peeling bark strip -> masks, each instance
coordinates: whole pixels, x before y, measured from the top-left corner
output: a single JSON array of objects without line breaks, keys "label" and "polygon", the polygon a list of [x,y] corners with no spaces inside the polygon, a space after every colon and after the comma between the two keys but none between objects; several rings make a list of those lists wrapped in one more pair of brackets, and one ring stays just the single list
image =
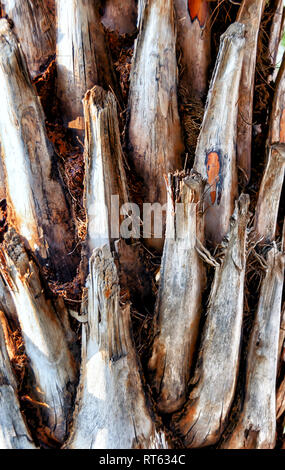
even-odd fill
[{"label": "peeling bark strip", "polygon": [[120,100],[120,89],[116,83],[116,79],[106,41],[98,10],[98,2],[91,0],[70,0],[67,7],[67,0],[56,0],[57,10],[57,62],[58,84],[58,95],[61,101],[63,110],[63,114],[69,127],[81,130],[84,129],[83,117],[83,110],[81,101],[87,91],[97,84],[101,85],[106,89],[111,88]]},{"label": "peeling bark strip", "polygon": [[54,303],[46,298],[37,267],[34,262],[29,259],[19,237],[12,229],[5,237],[5,251],[2,250],[2,259],[1,274],[7,280],[10,287],[10,291],[17,313],[27,354],[33,374],[31,379],[32,387],[31,392],[42,405],[41,410],[44,422],[49,428],[52,434],[57,440],[62,441],[66,435],[68,411],[72,403],[72,388],[76,380],[74,360],[69,349],[62,325],[58,315],[65,312],[56,312]]},{"label": "peeling bark strip", "polygon": [[46,1],[40,0],[0,0],[5,12],[15,25],[15,31],[20,42],[25,55],[29,71],[33,78],[41,72],[41,66],[46,65],[49,59],[55,55],[56,39],[55,20],[54,13]]},{"label": "peeling bark strip", "polygon": [[[147,405],[139,371],[136,355],[130,332],[130,305],[120,306],[120,291],[117,271],[109,249],[106,245],[101,249],[96,249],[91,256],[88,283],[88,323],[83,325],[82,344],[82,363],[80,383],[78,391],[77,404],[71,435],[65,447],[75,449],[97,448],[109,449],[149,448],[157,443],[158,436]],[[162,440],[161,445],[166,445],[162,434],[158,440]]]},{"label": "peeling bark strip", "polygon": [[35,449],[34,445],[21,413],[17,395],[17,385],[11,366],[6,346],[4,331],[5,325],[3,325],[4,317],[0,313],[0,449]]},{"label": "peeling bark strip", "polygon": [[[123,154],[120,141],[120,135],[117,114],[117,107],[115,98],[112,93],[104,91],[101,87],[95,86],[92,90],[88,91],[83,101],[85,122],[85,193],[84,197],[86,213],[88,218],[87,237],[88,250],[91,255],[94,248],[99,248],[108,243],[113,250],[114,235],[117,240],[120,236],[119,231],[119,219],[115,213],[112,201],[112,196],[118,196],[118,212],[124,203],[128,201],[127,183],[123,163]],[[112,233],[113,229],[116,228],[117,233]]]},{"label": "peeling bark strip", "polygon": [[102,20],[103,25],[108,29],[112,31],[117,31],[121,34],[133,34],[136,30],[137,13],[137,9],[136,0],[124,0],[123,2],[120,0],[106,0]]},{"label": "peeling bark strip", "polygon": [[200,351],[194,376],[190,383],[193,387],[190,393],[189,401],[183,411],[174,418],[174,426],[178,433],[182,436],[187,447],[201,447],[215,444],[223,432],[233,399],[237,380],[243,311],[244,283],[246,261],[245,256],[247,232],[249,197],[245,195],[241,195],[235,209],[229,235],[229,240],[221,266],[217,267],[215,274],[208,307]]},{"label": "peeling bark strip", "polygon": [[38,98],[31,84],[22,51],[6,20],[2,19],[0,23],[0,106],[1,110],[0,123],[0,133],[7,198],[8,218],[9,224],[15,228],[27,241],[41,263],[45,264],[50,263],[63,278],[69,278],[74,269],[72,258],[65,255],[73,250],[73,236],[74,230],[70,211],[63,190],[63,185],[57,167],[52,147],[46,136],[43,112]]},{"label": "peeling bark strip", "polygon": [[239,23],[233,23],[221,37],[220,49],[211,83],[201,130],[197,145],[194,167],[208,182],[208,188],[205,202],[207,206],[205,220],[206,238],[216,244],[221,242],[228,230],[230,217],[233,211],[237,187],[236,161],[236,131],[239,88],[245,42],[244,35],[245,26]]},{"label": "peeling bark strip", "polygon": [[190,96],[199,99],[203,98],[207,90],[208,82],[208,70],[211,58],[211,37],[209,20],[210,16],[210,3],[206,0],[174,0],[177,19],[176,18],[177,28],[177,42],[178,50],[181,54],[180,58],[181,64],[181,69],[180,84],[190,92]]},{"label": "peeling bark strip", "polygon": [[[163,254],[159,289],[156,306],[155,335],[152,356],[149,362],[149,370],[159,410],[164,413],[171,413],[177,410],[185,403],[190,370],[199,327],[201,304],[201,298],[204,285],[204,273],[203,263],[196,250],[196,237],[203,244],[204,233],[202,199],[204,185],[200,175],[195,175],[183,177],[179,175],[169,176],[167,221],[166,226],[166,237]],[[175,208],[175,201],[184,204],[182,209]]]},{"label": "peeling bark strip", "polygon": [[247,358],[247,367],[244,404],[237,425],[229,439],[223,446],[224,448],[243,449],[274,449],[276,439],[276,381],[278,354],[278,347],[282,292],[283,287],[285,254],[279,253],[275,247],[269,252],[267,260],[268,265],[267,272],[262,284],[257,312],[250,341],[249,352]]},{"label": "peeling bark strip", "polygon": [[[163,175],[173,170],[182,168],[180,156],[183,148],[177,102],[177,71],[175,45],[176,38],[174,21],[173,0],[151,0],[146,3],[140,26],[138,38],[136,42],[131,76],[129,100],[129,139],[132,157],[137,174],[143,178],[145,185],[145,201],[151,203],[158,202],[162,204],[166,203],[166,190]],[[161,249],[163,243],[162,239],[156,240],[152,239],[151,243]]]},{"label": "peeling bark strip", "polygon": [[239,99],[237,128],[237,162],[239,167],[242,171],[247,182],[249,181],[251,173],[251,160],[252,128],[253,103],[255,76],[256,59],[257,45],[261,19],[266,0],[243,0],[237,16],[237,21],[245,25],[246,39],[239,94]]}]

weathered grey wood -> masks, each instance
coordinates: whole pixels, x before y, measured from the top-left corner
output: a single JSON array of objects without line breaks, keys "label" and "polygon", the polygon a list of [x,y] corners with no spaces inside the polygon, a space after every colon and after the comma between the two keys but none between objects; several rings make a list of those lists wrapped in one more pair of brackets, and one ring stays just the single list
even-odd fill
[{"label": "weathered grey wood", "polygon": [[262,283],[257,311],[250,340],[247,358],[247,365],[244,403],[236,426],[223,448],[259,449],[274,448],[276,440],[276,381],[278,358],[278,347],[281,305],[284,274],[285,255],[273,247],[267,255],[267,270],[266,275]]},{"label": "weathered grey wood", "polygon": [[0,106],[1,110],[0,123],[0,134],[7,200],[8,214],[8,221],[25,239],[41,263],[47,265],[54,266],[58,274],[63,278],[68,279],[74,270],[72,256],[65,256],[74,249],[74,229],[70,209],[64,193],[62,180],[58,171],[53,149],[46,136],[44,115],[38,98],[31,84],[22,50],[6,19],[0,19]]},{"label": "weathered grey wood", "polygon": [[54,303],[46,297],[43,285],[40,279],[38,269],[34,262],[29,259],[19,237],[14,230],[10,230],[5,236],[5,246],[2,250],[2,258],[1,273],[7,282],[17,312],[26,351],[33,374],[31,378],[31,392],[39,402],[45,404],[41,408],[43,421],[50,429],[51,435],[61,442],[67,433],[67,423],[68,413],[72,404],[72,392],[76,379],[76,365],[72,356],[64,329],[60,319],[65,312],[56,309]]},{"label": "weathered grey wood", "polygon": [[17,385],[11,366],[7,350],[4,332],[3,330],[4,326],[4,315],[0,311],[0,449],[35,449],[35,445],[33,443],[25,422],[21,413],[17,395]]},{"label": "weathered grey wood", "polygon": [[108,29],[112,31],[116,31],[123,35],[124,34],[132,34],[136,31],[137,13],[137,5],[135,0],[124,0],[123,2],[120,0],[106,0],[104,8],[104,12],[102,18],[102,22],[104,26]]},{"label": "weathered grey wood", "polygon": [[[166,189],[163,175],[182,166],[180,156],[183,148],[177,102],[177,70],[175,44],[176,40],[173,5],[173,0],[150,0],[145,6],[140,24],[138,37],[136,41],[133,63],[131,74],[129,101],[129,119],[128,132],[131,156],[136,172],[144,180],[144,202],[157,203],[166,204]],[[163,245],[163,240],[153,238],[148,240],[149,244],[161,250]]]},{"label": "weathered grey wood", "polygon": [[230,229],[229,240],[222,263],[216,269],[208,306],[199,355],[194,375],[190,382],[191,389],[189,399],[181,413],[174,417],[173,424],[177,432],[182,436],[187,447],[201,447],[215,444],[223,432],[234,396],[238,373],[240,344],[243,312],[245,265],[246,265],[245,253],[246,249],[249,197],[242,194],[237,202]]},{"label": "weathered grey wood", "polygon": [[181,74],[179,80],[180,84],[187,89],[192,97],[198,99],[203,98],[207,91],[208,85],[208,71],[211,58],[211,40],[210,17],[210,3],[206,0],[174,0],[174,4],[176,13],[177,35],[177,44],[181,69]]},{"label": "weathered grey wood", "polygon": [[206,208],[205,224],[206,238],[215,244],[220,243],[228,231],[230,217],[233,211],[237,188],[236,155],[236,136],[239,86],[243,60],[245,40],[245,26],[239,23],[233,23],[221,37],[220,49],[213,74],[209,92],[202,126],[197,145],[195,158],[194,167],[208,182],[207,193],[205,198]]},{"label": "weathered grey wood", "polygon": [[156,397],[156,402],[160,411],[164,413],[171,413],[182,407],[186,399],[188,381],[199,328],[202,292],[205,284],[203,263],[196,249],[196,237],[202,244],[204,240],[203,207],[202,200],[204,185],[200,175],[192,174],[191,176],[169,175],[168,184],[168,203],[165,241],[160,274],[160,285],[157,297],[154,332],[154,341],[152,355],[148,365],[149,372]]},{"label": "weathered grey wood", "polygon": [[251,157],[252,135],[253,100],[254,94],[255,75],[257,47],[258,38],[261,19],[266,1],[264,0],[243,0],[237,16],[237,21],[245,25],[246,37],[243,63],[239,94],[239,100],[237,128],[237,162],[238,166],[242,171],[243,176],[246,182],[249,181],[251,173]]},{"label": "weathered grey wood", "polygon": [[[120,141],[120,135],[117,114],[117,105],[113,93],[104,91],[100,86],[95,86],[92,90],[88,91],[83,101],[85,122],[85,178],[84,191],[85,208],[88,215],[87,237],[86,242],[89,254],[96,248],[111,243],[110,248],[114,248],[113,241],[120,237],[119,229],[120,219],[119,212],[122,204],[128,202],[128,192],[123,160],[123,154]],[[115,205],[116,201],[112,200],[112,196],[118,196],[117,207]]]},{"label": "weathered grey wood", "polygon": [[72,431],[65,447],[73,449],[99,448],[106,449],[150,448],[157,445],[166,446],[165,437],[156,433],[155,428],[143,389],[135,351],[130,332],[130,305],[120,305],[120,287],[116,267],[109,249],[106,244],[102,249],[95,249],[90,259],[88,285],[88,324],[83,324],[82,341],[82,354],[81,375]]},{"label": "weathered grey wood", "polygon": [[77,130],[83,130],[84,126],[82,100],[86,92],[95,85],[100,85],[107,89],[111,89],[120,99],[120,90],[116,82],[115,74],[112,66],[109,52],[98,10],[98,1],[88,0],[69,0],[67,9],[66,0],[56,0],[57,12],[57,57],[58,93],[62,106],[62,112],[65,124]]},{"label": "weathered grey wood", "polygon": [[45,0],[1,0],[2,6],[5,12],[15,25],[15,31],[20,42],[25,55],[29,71],[33,78],[40,73],[41,67],[45,65],[55,54],[56,42],[56,34],[54,8],[54,0],[48,2]]}]

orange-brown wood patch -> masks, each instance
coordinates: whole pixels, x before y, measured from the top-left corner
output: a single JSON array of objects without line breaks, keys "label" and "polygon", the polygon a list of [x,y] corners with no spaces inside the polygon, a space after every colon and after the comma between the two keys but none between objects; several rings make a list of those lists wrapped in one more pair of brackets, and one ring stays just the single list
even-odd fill
[{"label": "orange-brown wood patch", "polygon": [[207,17],[207,1],[205,0],[188,0],[188,4],[189,12],[192,22],[197,18],[201,27],[203,27],[205,24]]},{"label": "orange-brown wood patch", "polygon": [[216,200],[217,186],[218,183],[220,178],[219,176],[220,172],[220,165],[219,156],[217,152],[210,152],[207,157],[206,161],[206,165],[208,180],[208,182],[210,186],[210,195],[212,204],[214,204]]}]

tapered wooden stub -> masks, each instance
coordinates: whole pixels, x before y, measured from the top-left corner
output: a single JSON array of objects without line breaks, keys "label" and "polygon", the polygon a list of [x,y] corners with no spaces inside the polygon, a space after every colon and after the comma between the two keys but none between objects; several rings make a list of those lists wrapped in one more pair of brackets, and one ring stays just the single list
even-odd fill
[{"label": "tapered wooden stub", "polygon": [[262,284],[257,311],[249,346],[249,351],[247,357],[247,365],[245,391],[245,396],[242,409],[236,427],[222,448],[261,449],[274,449],[276,438],[276,380],[278,357],[278,347],[280,320],[282,294],[284,275],[284,268],[285,256],[274,247],[267,255],[267,272]]},{"label": "tapered wooden stub", "polygon": [[0,19],[0,105],[1,109],[0,126],[1,151],[5,177],[8,217],[8,221],[25,239],[41,264],[53,266],[61,279],[70,279],[74,271],[73,260],[72,256],[66,256],[74,249],[74,230],[70,209],[64,193],[63,183],[58,170],[53,149],[46,136],[44,116],[39,100],[31,84],[24,57],[16,38],[5,19]]},{"label": "tapered wooden stub", "polygon": [[243,309],[245,266],[246,262],[245,257],[247,232],[249,197],[242,194],[237,202],[231,225],[228,244],[221,265],[216,270],[210,296],[199,354],[194,375],[190,382],[190,393],[189,400],[180,414],[174,415],[173,426],[182,437],[187,447],[201,447],[214,444],[218,441],[225,426],[234,396],[238,372]]},{"label": "tapered wooden stub", "polygon": [[21,240],[14,230],[10,230],[5,236],[5,244],[1,251],[1,273],[6,281],[16,309],[26,352],[33,375],[30,380],[31,392],[37,401],[42,403],[41,411],[44,424],[49,428],[52,436],[61,442],[65,438],[67,431],[67,420],[72,402],[72,392],[76,379],[76,369],[74,359],[70,351],[65,331],[60,319],[65,314],[64,303],[59,310],[59,304],[55,305],[52,300],[47,299],[37,266],[29,259]]},{"label": "tapered wooden stub", "polygon": [[237,16],[237,21],[245,25],[246,34],[246,38],[239,94],[237,130],[237,164],[242,172],[242,175],[246,182],[249,181],[251,173],[251,159],[252,127],[253,103],[255,76],[256,60],[258,37],[261,19],[265,4],[265,0],[243,0]]},{"label": "tapered wooden stub", "polygon": [[166,233],[160,276],[160,285],[157,299],[154,334],[154,341],[152,354],[148,367],[150,376],[159,410],[164,413],[172,413],[182,406],[186,400],[187,387],[200,321],[201,299],[204,283],[204,273],[203,263],[196,249],[196,238],[203,244],[204,234],[202,199],[204,184],[199,174],[184,177],[179,175],[169,176],[168,191],[168,203]]},{"label": "tapered wooden stub", "polygon": [[72,432],[65,447],[73,449],[118,449],[166,447],[164,436],[156,433],[155,428],[142,386],[136,355],[130,332],[130,305],[120,305],[120,291],[116,267],[112,258],[109,248],[105,245],[102,249],[95,249],[90,259],[89,276],[87,283],[88,289],[88,323],[83,325],[82,346],[82,358],[81,375]]},{"label": "tapered wooden stub", "polygon": [[5,329],[3,312],[0,312],[0,449],[35,449],[35,445],[33,443],[25,422],[21,413],[19,403],[17,396],[17,384],[12,370],[6,346],[6,343],[3,328]]},{"label": "tapered wooden stub", "polygon": [[174,0],[174,4],[177,20],[177,46],[180,57],[181,75],[179,79],[181,85],[187,89],[192,97],[198,99],[203,98],[207,91],[208,83],[208,70],[211,58],[210,10],[210,3],[206,0]]},{"label": "tapered wooden stub", "polygon": [[79,131],[84,129],[82,100],[86,92],[95,85],[102,85],[106,90],[111,89],[120,99],[120,90],[116,82],[116,79],[102,25],[100,19],[97,2],[90,0],[70,0],[67,7],[66,0],[56,0],[57,12],[57,73],[58,95],[61,102],[64,121],[69,127]]},{"label": "tapered wooden stub", "polygon": [[99,248],[108,243],[113,250],[113,240],[120,238],[120,210],[122,205],[128,201],[128,194],[126,178],[123,162],[123,154],[120,141],[120,135],[117,114],[117,106],[115,96],[110,92],[106,92],[100,86],[95,86],[92,90],[88,91],[83,101],[85,122],[85,191],[84,195],[85,207],[88,219],[87,234],[87,250],[90,255],[94,248]]},{"label": "tapered wooden stub", "polygon": [[[183,149],[177,101],[177,70],[175,44],[176,40],[173,5],[173,0],[154,0],[146,3],[140,25],[138,37],[136,42],[130,82],[129,107],[130,114],[129,119],[128,132],[131,156],[136,172],[144,180],[144,202],[155,203],[165,204],[167,199],[164,177],[170,171],[181,168],[180,154]],[[149,239],[149,244],[161,250],[163,245],[163,238],[156,239]]]},{"label": "tapered wooden stub", "polygon": [[236,137],[239,85],[243,60],[245,39],[244,40],[245,26],[239,23],[233,23],[221,37],[220,48],[210,87],[202,126],[196,149],[194,167],[207,181],[207,192],[205,200],[206,206],[205,227],[207,239],[215,244],[220,243],[228,231],[230,218],[233,211],[237,188],[236,155]]},{"label": "tapered wooden stub", "polygon": [[26,58],[28,68],[32,78],[39,74],[41,70],[55,54],[56,42],[56,34],[54,8],[54,0],[48,2],[45,0],[26,0],[22,1],[16,0],[0,0],[5,13],[13,22],[15,26],[15,30]]}]

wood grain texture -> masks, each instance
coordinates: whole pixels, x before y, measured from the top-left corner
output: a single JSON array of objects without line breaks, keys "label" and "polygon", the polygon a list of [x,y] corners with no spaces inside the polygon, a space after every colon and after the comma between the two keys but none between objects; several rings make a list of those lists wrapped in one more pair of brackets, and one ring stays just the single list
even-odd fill
[{"label": "wood grain texture", "polygon": [[[173,0],[150,0],[145,6],[136,43],[130,81],[128,134],[131,158],[137,173],[142,179],[144,183],[144,201],[150,203],[157,202],[161,204],[166,204],[166,189],[163,175],[167,175],[169,171],[181,168],[181,161],[180,156],[183,148],[177,101],[177,70],[175,44],[176,40],[173,5]],[[153,238],[148,241],[153,246],[162,251],[163,240]]]},{"label": "wood grain texture", "polygon": [[12,370],[7,349],[4,332],[5,324],[4,325],[5,320],[2,312],[0,312],[0,449],[36,449],[20,410],[20,407],[17,395],[17,385],[15,377]]},{"label": "wood grain texture", "polygon": [[58,95],[62,105],[62,111],[65,122],[69,127],[79,130],[79,131],[84,129],[82,100],[86,92],[95,85],[99,85],[105,88],[106,90],[111,89],[117,96],[120,100],[120,89],[117,83],[104,33],[103,27],[101,23],[98,8],[98,1],[88,0],[72,0],[68,2],[68,9],[66,6],[66,0],[56,0],[57,12],[57,53]]},{"label": "wood grain texture", "polygon": [[243,0],[237,16],[237,21],[245,25],[245,44],[239,95],[237,130],[237,165],[242,171],[243,176],[246,182],[249,181],[251,173],[251,161],[252,129],[253,104],[255,77],[257,46],[261,20],[266,1],[264,0]]},{"label": "wood grain texture", "polygon": [[27,356],[33,374],[30,378],[31,394],[42,404],[41,411],[44,424],[50,429],[51,435],[60,442],[65,438],[67,431],[67,420],[72,401],[72,392],[76,379],[76,366],[69,348],[68,339],[60,318],[64,315],[64,304],[59,310],[59,305],[48,299],[45,294],[44,286],[40,279],[39,271],[34,261],[30,261],[20,238],[12,228],[5,236],[5,244],[1,251],[1,257],[3,261],[1,267],[1,273],[9,286],[10,293],[16,309]]},{"label": "wood grain texture", "polygon": [[202,244],[204,240],[203,207],[202,198],[204,183],[199,175],[194,174],[184,177],[176,174],[168,177],[168,203],[166,229],[166,236],[163,253],[160,276],[160,285],[156,302],[154,329],[154,341],[152,355],[148,365],[150,380],[153,387],[158,408],[162,413],[171,413],[180,408],[186,400],[188,381],[199,328],[202,294],[205,283],[205,274],[203,263],[196,249],[196,237]]},{"label": "wood grain texture", "polygon": [[28,68],[32,78],[39,74],[42,69],[55,54],[56,44],[56,31],[54,9],[54,0],[48,3],[46,0],[26,0],[22,1],[16,0],[0,0],[5,13],[13,22],[15,26],[15,30],[26,58]]},{"label": "wood grain texture", "polygon": [[230,218],[233,211],[237,188],[236,153],[236,135],[239,89],[240,79],[243,60],[245,40],[245,26],[239,23],[233,23],[221,37],[220,48],[208,95],[204,117],[196,149],[194,169],[202,175],[208,182],[205,200],[206,207],[205,226],[207,240],[215,244],[220,243],[228,231]]},{"label": "wood grain texture", "polygon": [[211,58],[211,41],[210,18],[210,3],[206,0],[174,0],[174,4],[176,13],[177,35],[177,47],[180,58],[180,63],[181,73],[179,79],[180,84],[188,90],[191,97],[198,99],[202,99],[206,94],[208,86],[208,71]]},{"label": "wood grain texture", "polygon": [[245,255],[246,249],[249,197],[242,194],[237,202],[231,225],[228,244],[221,265],[216,268],[207,311],[198,358],[194,375],[190,382],[190,394],[188,402],[180,414],[174,415],[173,424],[174,428],[182,437],[187,447],[201,447],[215,444],[219,439],[225,427],[234,396],[238,374],[243,308],[245,267],[246,263]]},{"label": "wood grain texture", "polygon": [[131,338],[130,321],[130,305],[120,305],[120,289],[116,267],[109,249],[106,245],[100,249],[95,249],[90,259],[89,276],[87,283],[88,289],[88,323],[83,325],[82,340],[82,358],[81,375],[72,432],[65,446],[70,449],[118,449],[166,447],[165,436],[156,432],[155,427],[142,385],[135,349]]},{"label": "wood grain texture", "polygon": [[63,279],[70,279],[74,271],[74,257],[66,255],[74,248],[74,229],[70,208],[64,192],[64,186],[55,159],[54,151],[46,135],[45,120],[41,105],[31,84],[24,57],[20,46],[8,23],[5,19],[0,19],[0,104],[1,108],[0,125],[0,135],[2,151],[2,161],[4,170],[8,213],[8,222],[23,236],[41,264],[55,268],[57,275]]},{"label": "wood grain texture", "polygon": [[266,275],[262,283],[257,311],[249,344],[247,359],[245,394],[243,405],[237,424],[230,437],[223,446],[223,448],[234,449],[274,449],[276,441],[276,381],[278,357],[278,347],[281,307],[282,293],[284,278],[284,271],[285,255],[277,250],[275,245],[267,255],[267,270]]}]

